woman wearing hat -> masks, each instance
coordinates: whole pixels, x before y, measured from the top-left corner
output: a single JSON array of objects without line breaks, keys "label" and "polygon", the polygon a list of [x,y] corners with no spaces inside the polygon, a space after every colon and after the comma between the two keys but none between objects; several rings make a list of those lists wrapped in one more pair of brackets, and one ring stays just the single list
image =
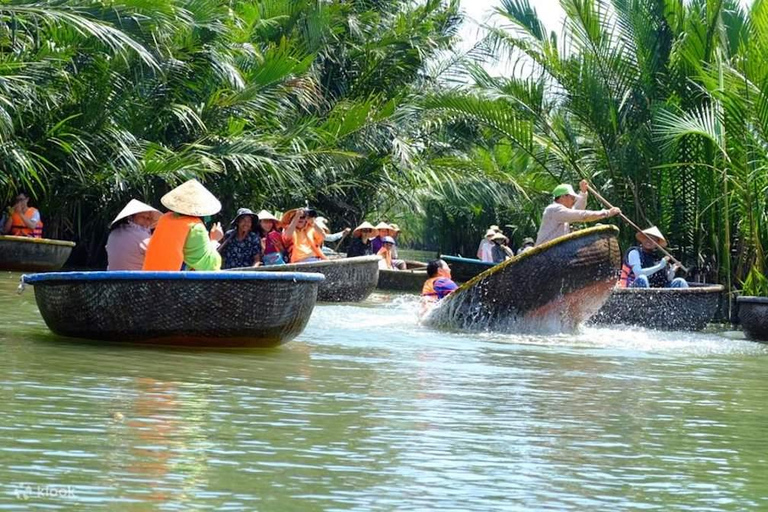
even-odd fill
[{"label": "woman wearing hat", "polygon": [[364,256],[373,254],[372,247],[372,240],[378,235],[376,228],[370,223],[366,221],[353,230],[353,237],[347,253],[347,257],[353,257]]},{"label": "woman wearing hat", "polygon": [[577,195],[570,184],[562,184],[556,187],[553,191],[554,202],[545,208],[537,238],[536,245],[540,245],[570,233],[570,222],[592,222],[619,215],[621,210],[615,207],[608,210],[591,211],[585,209],[588,197],[588,184],[586,180],[581,180],[580,185],[581,194]]},{"label": "woman wearing hat", "polygon": [[668,243],[658,228],[654,226],[636,234],[636,238],[641,246],[631,247],[626,253],[622,267],[620,282],[620,286],[624,287],[647,288],[651,287],[656,288],[688,288],[688,283],[682,278],[675,278],[675,273],[679,269],[678,265],[668,265],[670,257],[659,258],[657,254],[658,247],[665,248]]},{"label": "woman wearing hat", "polygon": [[395,263],[394,248],[395,250],[396,244],[395,239],[390,236],[384,236],[382,239],[382,246],[377,253],[382,258],[379,262],[379,268],[387,270],[399,270],[398,266]]},{"label": "woman wearing hat", "polygon": [[324,260],[328,259],[317,244],[315,239],[313,227],[308,222],[308,218],[311,212],[305,208],[299,208],[288,211],[284,214],[280,221],[282,225],[287,226],[283,234],[283,241],[290,255],[290,263],[298,263]]},{"label": "woman wearing hat", "polygon": [[278,224],[278,219],[268,211],[263,210],[258,213],[262,250],[263,255],[262,259],[264,266],[273,265],[284,265],[286,258],[284,254],[285,248],[282,238],[282,234],[279,229]]},{"label": "woman wearing hat", "polygon": [[148,243],[151,233],[151,229],[156,225],[161,214],[158,210],[133,198],[115,218],[110,225],[110,231],[106,246],[108,261],[107,271],[138,271],[142,270]]},{"label": "woman wearing hat", "polygon": [[493,257],[492,250],[494,245],[491,239],[496,235],[496,231],[489,228],[486,232],[483,239],[482,239],[478,248],[477,254],[477,258],[485,262],[493,262]]},{"label": "woman wearing hat", "polygon": [[508,254],[503,245],[508,240],[506,236],[499,232],[498,232],[490,239],[493,245],[492,248],[492,262],[496,264],[503,262],[508,258]]},{"label": "woman wearing hat", "polygon": [[221,257],[217,250],[218,242],[224,236],[219,222],[213,225],[209,234],[201,218],[217,214],[221,208],[220,202],[197,180],[192,179],[172,190],[161,198],[161,203],[171,211],[161,216],[154,233],[150,239],[143,267],[144,271],[179,271],[185,264],[188,269],[205,271],[219,270],[221,266]]},{"label": "woman wearing hat", "polygon": [[230,224],[231,229],[226,233],[222,242],[218,249],[223,258],[222,269],[253,267],[261,266],[262,256],[262,247],[259,235],[254,231],[258,218],[250,209],[242,208],[237,211],[237,215]]}]

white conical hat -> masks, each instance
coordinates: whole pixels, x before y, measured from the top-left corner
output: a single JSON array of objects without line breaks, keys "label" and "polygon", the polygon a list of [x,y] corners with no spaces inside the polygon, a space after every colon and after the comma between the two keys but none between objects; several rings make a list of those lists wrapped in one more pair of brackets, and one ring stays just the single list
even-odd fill
[{"label": "white conical hat", "polygon": [[266,210],[262,210],[257,214],[259,221],[265,220],[269,220],[273,221],[278,222],[278,219],[276,217]]},{"label": "white conical hat", "polygon": [[640,233],[635,234],[638,241],[642,242],[646,235],[655,239],[658,244],[663,248],[667,246],[667,241],[661,232],[656,226],[652,226],[652,227],[644,230]]},{"label": "white conical hat", "polygon": [[197,217],[201,217],[213,215],[217,213],[221,210],[221,204],[218,199],[205,188],[197,179],[192,179],[172,190],[161,198],[161,203],[170,210],[179,214]]},{"label": "white conical hat", "polygon": [[375,231],[377,231],[375,227],[370,223],[366,221],[354,229],[353,233],[353,237],[360,237],[362,233],[360,232],[364,229],[369,229]]},{"label": "white conical hat", "polygon": [[110,224],[110,228],[115,224],[120,221],[135,214],[147,212],[152,214],[153,218],[153,224],[157,222],[162,214],[160,211],[142,202],[132,198],[131,200],[121,211]]}]

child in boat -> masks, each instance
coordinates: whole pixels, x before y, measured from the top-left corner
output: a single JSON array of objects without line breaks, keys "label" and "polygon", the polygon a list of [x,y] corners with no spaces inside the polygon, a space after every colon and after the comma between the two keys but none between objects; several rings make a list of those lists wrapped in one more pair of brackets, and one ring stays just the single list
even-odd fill
[{"label": "child in boat", "polygon": [[387,270],[399,270],[394,264],[394,250],[396,243],[394,239],[390,236],[386,236],[382,238],[382,246],[377,253],[382,258],[379,262],[379,268]]},{"label": "child in boat", "polygon": [[262,210],[258,214],[261,235],[262,251],[263,255],[262,260],[264,265],[283,265],[287,263],[284,255],[285,251],[281,233],[278,228],[278,219],[266,210]]}]

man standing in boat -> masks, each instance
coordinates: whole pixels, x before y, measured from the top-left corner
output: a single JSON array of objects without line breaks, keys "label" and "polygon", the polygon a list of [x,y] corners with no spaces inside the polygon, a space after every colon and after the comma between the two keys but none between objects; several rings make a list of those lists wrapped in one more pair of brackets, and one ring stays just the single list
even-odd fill
[{"label": "man standing in boat", "polygon": [[668,265],[670,257],[658,258],[656,249],[667,247],[667,242],[663,235],[657,227],[654,226],[637,234],[636,238],[641,245],[630,248],[625,255],[622,268],[620,282],[620,287],[651,288],[688,288],[688,283],[682,278],[675,278],[675,274],[680,265]]},{"label": "man standing in boat", "polygon": [[612,217],[620,214],[621,210],[615,207],[608,210],[591,211],[585,209],[588,197],[588,184],[586,180],[582,180],[580,184],[581,193],[577,195],[570,184],[562,184],[556,187],[553,191],[554,202],[545,208],[536,242],[537,246],[570,233],[570,222],[592,222]]}]

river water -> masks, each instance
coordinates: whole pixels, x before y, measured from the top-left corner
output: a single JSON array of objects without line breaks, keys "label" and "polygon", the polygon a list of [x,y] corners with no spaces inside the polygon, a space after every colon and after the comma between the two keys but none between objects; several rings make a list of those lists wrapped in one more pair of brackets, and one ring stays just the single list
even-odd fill
[{"label": "river water", "polygon": [[768,407],[768,349],[735,333],[685,334],[630,330],[586,329],[578,335],[549,337],[445,334],[418,326],[415,296],[375,295],[361,305],[318,305],[304,334],[279,349],[216,352],[73,343],[49,334],[35,306],[33,289],[16,296],[17,274],[1,273],[0,278],[0,510],[77,509],[134,510],[249,510],[272,511],[347,510],[755,510],[768,508]]}]

